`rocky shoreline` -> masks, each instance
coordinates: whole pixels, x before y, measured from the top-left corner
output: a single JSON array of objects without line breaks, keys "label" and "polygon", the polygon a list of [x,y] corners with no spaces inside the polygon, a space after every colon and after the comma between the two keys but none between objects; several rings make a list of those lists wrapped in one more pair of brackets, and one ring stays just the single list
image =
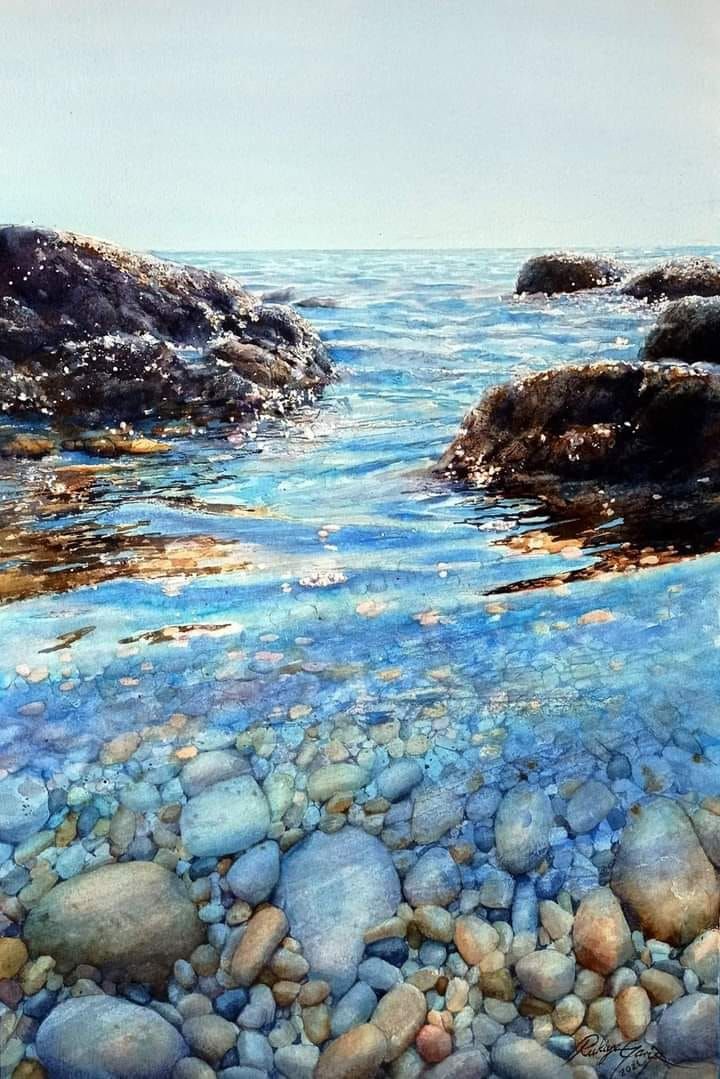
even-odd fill
[{"label": "rocky shoreline", "polygon": [[[607,1076],[631,1044],[656,1077],[715,1075],[720,887],[720,756],[680,736],[664,745],[646,736],[642,746],[594,747],[568,779],[507,749],[499,758],[477,756],[485,736],[436,721],[424,734],[395,720],[364,726],[348,717],[314,727],[309,707],[297,706],[280,727],[258,725],[240,734],[210,729],[188,739],[185,716],[171,716],[164,728],[125,732],[104,745],[92,764],[70,764],[44,781],[26,771],[0,779],[1,902],[0,979],[0,1068],[17,1079],[122,1077],[330,1079],[371,1076],[516,1079]],[[439,779],[433,760],[447,738],[457,752]]]}]

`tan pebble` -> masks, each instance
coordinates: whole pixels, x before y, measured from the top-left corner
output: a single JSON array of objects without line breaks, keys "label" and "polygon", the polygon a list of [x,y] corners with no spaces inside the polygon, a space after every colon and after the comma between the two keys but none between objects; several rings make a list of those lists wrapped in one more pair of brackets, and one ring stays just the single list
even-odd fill
[{"label": "tan pebble", "polygon": [[425,967],[418,970],[408,976],[406,983],[414,986],[422,992],[427,992],[435,987],[440,977],[440,969],[433,967]]},{"label": "tan pebble", "polygon": [[613,998],[601,997],[591,1002],[586,1012],[586,1024],[594,1031],[603,1035],[608,1035],[616,1025],[615,1002]]},{"label": "tan pebble", "polygon": [[546,899],[539,904],[539,911],[541,923],[553,941],[570,933],[574,920],[573,915],[564,910],[559,904]]},{"label": "tan pebble", "polygon": [[555,1026],[560,1032],[569,1035],[574,1034],[584,1020],[586,1009],[585,1003],[574,994],[570,994],[556,1002],[552,1015],[552,1019]]},{"label": "tan pebble", "polygon": [[33,961],[27,963],[23,969],[20,978],[21,985],[26,996],[30,996],[42,989],[46,982],[49,974],[54,970],[55,964],[55,960],[49,956],[41,956]]},{"label": "tan pebble", "polygon": [[354,802],[354,795],[350,792],[341,792],[332,796],[325,804],[325,811],[329,814],[341,814],[346,812]]},{"label": "tan pebble", "polygon": [[672,975],[660,970],[650,969],[642,972],[640,976],[640,983],[647,993],[653,1005],[669,1004],[684,994],[684,987],[682,982]]},{"label": "tan pebble", "polygon": [[431,940],[447,943],[453,940],[454,930],[454,920],[451,914],[443,908],[435,905],[425,905],[415,909],[414,922],[424,937]]},{"label": "tan pebble", "polygon": [[14,978],[24,966],[28,958],[28,952],[24,943],[19,938],[3,937],[0,940],[0,979],[7,979]]},{"label": "tan pebble", "polygon": [[298,997],[298,1001],[302,1007],[307,1007],[322,1003],[330,994],[330,984],[321,979],[313,979],[301,985]]},{"label": "tan pebble", "polygon": [[309,972],[309,965],[302,955],[286,947],[281,947],[273,956],[270,963],[270,969],[278,978],[293,981],[300,981]]},{"label": "tan pebble", "polygon": [[478,964],[482,958],[496,951],[500,939],[497,931],[488,923],[473,915],[460,916],[455,923],[454,932],[454,939],[457,949],[464,960],[471,966]]},{"label": "tan pebble", "polygon": [[227,924],[230,926],[236,926],[246,923],[252,915],[252,908],[245,901],[236,901],[228,911],[226,917]]},{"label": "tan pebble", "polygon": [[197,747],[193,745],[189,745],[178,748],[175,752],[175,757],[180,760],[189,760],[194,758],[198,755],[199,751]]},{"label": "tan pebble", "polygon": [[288,929],[287,919],[283,911],[276,907],[269,906],[258,911],[251,919],[233,955],[231,966],[231,973],[241,986],[251,986],[262,969],[266,966],[281,940],[285,937]]},{"label": "tan pebble", "polygon": [[383,1033],[387,1040],[386,1062],[396,1060],[412,1043],[425,1020],[426,1004],[423,993],[412,985],[405,983],[394,987],[381,999],[372,1016],[372,1021]]},{"label": "tan pebble", "polygon": [[609,609],[595,609],[587,612],[578,618],[579,625],[591,625],[607,623],[616,620],[614,615]]},{"label": "tan pebble", "polygon": [[385,1057],[387,1050],[387,1039],[374,1024],[366,1023],[352,1029],[333,1041],[321,1055],[314,1072],[314,1079],[374,1079]]},{"label": "tan pebble", "polygon": [[623,989],[615,999],[615,1009],[617,1024],[625,1038],[629,1041],[634,1041],[640,1039],[649,1025],[651,1014],[650,999],[645,989],[640,986],[635,985]]},{"label": "tan pebble", "polygon": [[553,1023],[549,1015],[540,1015],[532,1019],[532,1032],[534,1040],[542,1044],[546,1042],[553,1033]]},{"label": "tan pebble", "polygon": [[591,970],[581,969],[577,973],[573,992],[585,1002],[589,1003],[602,995],[604,988],[604,978],[596,972]]},{"label": "tan pebble", "polygon": [[282,979],[273,983],[272,988],[272,993],[277,1004],[281,1007],[289,1007],[298,997],[300,990],[300,986],[298,983]]},{"label": "tan pebble", "polygon": [[486,996],[503,1002],[510,1003],[515,999],[515,989],[510,973],[507,969],[503,969],[482,974],[480,984],[483,992]]},{"label": "tan pebble", "polygon": [[12,1074],[12,1079],[45,1079],[47,1073],[37,1060],[24,1059],[17,1065]]},{"label": "tan pebble", "polygon": [[389,938],[404,938],[407,930],[407,921],[397,915],[384,921],[372,927],[365,932],[363,938],[366,944]]},{"label": "tan pebble", "polygon": [[445,994],[446,1008],[453,1013],[458,1013],[463,1010],[468,1000],[469,988],[467,981],[458,977],[450,978]]},{"label": "tan pebble", "polygon": [[121,734],[105,744],[100,754],[100,759],[102,764],[124,763],[130,758],[140,745],[140,734],[136,731],[129,731]]},{"label": "tan pebble", "polygon": [[328,1007],[323,1003],[303,1009],[302,1017],[304,1030],[308,1039],[312,1044],[321,1045],[330,1038],[330,1013]]},{"label": "tan pebble", "polygon": [[602,887],[593,890],[583,897],[576,913],[573,928],[573,944],[578,963],[582,966],[606,976],[634,957],[630,930],[618,900],[609,888]]}]

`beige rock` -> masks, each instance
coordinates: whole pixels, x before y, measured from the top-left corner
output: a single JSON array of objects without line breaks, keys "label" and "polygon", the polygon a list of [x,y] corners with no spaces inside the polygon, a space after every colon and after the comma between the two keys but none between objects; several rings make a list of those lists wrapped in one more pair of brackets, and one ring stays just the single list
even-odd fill
[{"label": "beige rock", "polygon": [[653,1005],[668,1004],[684,994],[683,982],[669,973],[652,968],[642,972],[640,976],[640,983],[648,995]]},{"label": "beige rock", "polygon": [[611,887],[638,921],[645,934],[677,946],[688,943],[706,929],[717,926],[720,903],[720,886],[714,869],[702,848],[688,816],[676,801],[660,797],[648,803],[635,807],[623,832],[612,876]]},{"label": "beige rock", "polygon": [[288,932],[288,921],[283,911],[276,907],[269,906],[259,910],[250,920],[244,933],[232,957],[231,966],[232,977],[242,986],[249,986],[253,984],[262,970],[267,965],[278,946]]},{"label": "beige rock", "polygon": [[353,792],[365,786],[368,781],[368,775],[366,771],[354,764],[338,763],[322,766],[310,774],[308,781],[308,794],[311,800],[318,802],[324,802],[334,795],[340,792]]},{"label": "beige rock", "polygon": [[565,910],[558,904],[551,900],[543,900],[539,905],[539,912],[541,923],[553,941],[570,933],[574,920],[573,915]]},{"label": "beige rock", "polygon": [[467,1003],[469,992],[469,985],[464,979],[457,977],[453,977],[448,983],[445,994],[446,1009],[454,1014],[460,1013],[465,1007]]},{"label": "beige rock", "polygon": [[573,942],[576,957],[579,965],[605,975],[609,974],[634,956],[630,930],[619,903],[609,888],[597,888],[583,897],[576,913],[573,929]]},{"label": "beige rock", "polygon": [[183,884],[176,876],[156,863],[137,861],[109,865],[78,875],[59,884],[32,910],[25,923],[24,934],[32,956],[49,955],[54,957],[60,971],[67,971],[82,963],[121,973],[141,982],[157,982],[166,979],[176,959],[188,956],[204,938],[205,932]]},{"label": "beige rock", "polygon": [[630,986],[619,993],[615,999],[615,1010],[617,1023],[624,1037],[629,1041],[634,1041],[640,1039],[644,1033],[650,1021],[651,1015],[650,999],[645,989],[640,986]]},{"label": "beige rock", "polygon": [[301,985],[298,997],[298,1001],[303,1007],[312,1006],[323,1002],[330,994],[330,987],[329,983],[322,979],[313,979]]},{"label": "beige rock", "polygon": [[500,939],[497,931],[488,923],[473,915],[460,916],[455,922],[454,939],[456,947],[465,962],[472,966],[477,965],[484,956],[498,949]]},{"label": "beige rock", "polygon": [[23,941],[17,938],[3,937],[0,941],[0,979],[14,978],[26,963],[28,958],[28,951]]},{"label": "beige rock", "polygon": [[426,939],[447,943],[453,940],[454,930],[454,920],[451,914],[442,907],[431,905],[426,905],[416,908],[414,916],[414,923]]},{"label": "beige rock", "polygon": [[615,1000],[609,997],[601,997],[591,1002],[587,1010],[585,1024],[594,1031],[603,1035],[609,1035],[616,1025]]},{"label": "beige rock", "polygon": [[587,1003],[591,1002],[602,995],[604,988],[604,978],[596,972],[588,969],[581,969],[577,973],[574,989],[574,993]]},{"label": "beige rock", "polygon": [[425,1021],[426,1007],[425,997],[421,991],[406,982],[394,987],[381,999],[372,1016],[372,1022],[387,1038],[387,1047],[384,1059],[388,1062],[395,1060],[413,1043],[418,1032]]},{"label": "beige rock", "polygon": [[139,747],[141,739],[139,733],[135,731],[129,731],[121,734],[105,744],[100,755],[100,762],[105,765],[126,762]]},{"label": "beige rock", "polygon": [[306,1036],[311,1043],[319,1046],[330,1038],[330,1013],[328,1008],[324,1003],[308,1007],[303,1010],[303,1025]]},{"label": "beige rock", "polygon": [[558,1001],[552,1014],[552,1021],[555,1027],[564,1034],[571,1035],[580,1027],[584,1020],[586,1009],[585,1003],[575,994],[569,994]]},{"label": "beige rock", "polygon": [[712,986],[717,984],[720,973],[720,930],[712,929],[701,934],[686,947],[681,957],[681,964],[695,973],[703,984]]},{"label": "beige rock", "polygon": [[314,1072],[314,1079],[374,1079],[387,1053],[387,1040],[379,1028],[373,1024],[366,1023],[352,1029],[331,1043],[321,1055]]}]

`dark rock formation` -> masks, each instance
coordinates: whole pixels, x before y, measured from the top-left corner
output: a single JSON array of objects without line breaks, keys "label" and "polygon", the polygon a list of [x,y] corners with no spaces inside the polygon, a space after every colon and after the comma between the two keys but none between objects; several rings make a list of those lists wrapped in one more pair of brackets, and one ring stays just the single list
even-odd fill
[{"label": "dark rock formation", "polygon": [[720,363],[720,298],[702,298],[695,296],[672,302],[660,315],[656,324],[650,332],[640,353],[640,359],[647,360],[669,358],[693,362]]},{"label": "dark rock formation", "polygon": [[137,420],[152,415],[232,418],[252,410],[281,408],[291,399],[321,386],[330,378],[330,363],[320,340],[307,323],[291,309],[261,304],[229,277],[167,262],[74,234],[11,226],[0,229],[0,409],[8,415],[41,415],[91,424],[107,420]]},{"label": "dark rock formation", "polygon": [[688,296],[720,296],[720,265],[712,259],[704,257],[686,257],[666,261],[634,276],[622,286],[622,292],[635,298],[652,302],[664,299],[677,299]]},{"label": "dark rock formation", "polygon": [[560,252],[536,256],[525,262],[519,273],[516,285],[516,293],[544,293],[549,295],[607,286],[619,282],[626,272],[623,266],[611,258]]},{"label": "dark rock formation", "polygon": [[550,480],[599,480],[636,486],[649,482],[695,482],[699,476],[720,480],[720,373],[710,368],[673,364],[603,362],[591,365],[559,368],[492,389],[464,421],[460,432],[439,464],[451,476],[483,482],[495,480],[508,489],[542,490]]}]

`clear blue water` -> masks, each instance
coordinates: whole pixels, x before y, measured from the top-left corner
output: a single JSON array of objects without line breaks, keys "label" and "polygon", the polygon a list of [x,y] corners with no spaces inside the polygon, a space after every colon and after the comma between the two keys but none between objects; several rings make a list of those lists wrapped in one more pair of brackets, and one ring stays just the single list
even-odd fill
[{"label": "clear blue water", "polygon": [[[340,306],[305,311],[332,349],[339,378],[316,403],[290,418],[265,422],[258,430],[176,440],[171,455],[105,464],[89,497],[66,519],[58,512],[34,525],[55,530],[78,523],[111,534],[206,537],[234,543],[252,565],[238,572],[134,579],[130,576],[0,607],[0,764],[31,759],[39,768],[94,755],[99,740],[120,729],[147,727],[181,712],[199,727],[242,728],[260,719],[284,728],[290,707],[307,704],[315,723],[346,713],[370,723],[394,714],[403,719],[441,701],[452,724],[485,735],[479,755],[493,756],[493,732],[502,727],[517,753],[537,756],[547,768],[596,737],[613,744],[667,725],[691,731],[701,748],[720,744],[718,649],[720,645],[720,562],[715,556],[569,585],[487,598],[497,586],[582,565],[582,559],[511,554],[497,543],[518,530],[518,513],[534,508],[451,488],[429,472],[469,408],[489,385],[553,365],[594,358],[633,359],[655,313],[609,292],[521,301],[510,294],[524,251],[442,252],[171,253],[171,257],[234,274],[256,292],[293,284],[299,296],[333,296]],[[7,469],[0,478],[3,499],[57,482],[57,467],[79,462],[77,455]],[[159,644],[143,636],[168,625],[228,624],[223,633],[181,633],[179,639]],[[671,252],[622,250],[616,253],[638,267]],[[60,636],[93,627],[68,649],[48,653]],[[602,607],[614,620],[584,625],[582,614]],[[454,753],[451,736],[436,743],[439,766]],[[27,669],[47,668],[47,678],[27,679]]]}]

